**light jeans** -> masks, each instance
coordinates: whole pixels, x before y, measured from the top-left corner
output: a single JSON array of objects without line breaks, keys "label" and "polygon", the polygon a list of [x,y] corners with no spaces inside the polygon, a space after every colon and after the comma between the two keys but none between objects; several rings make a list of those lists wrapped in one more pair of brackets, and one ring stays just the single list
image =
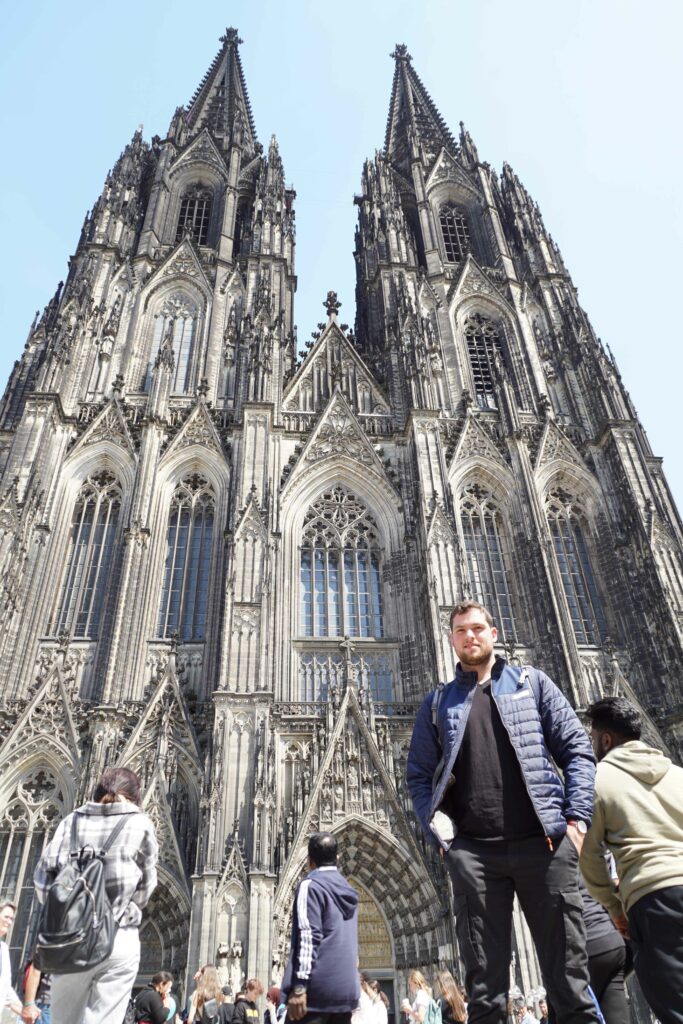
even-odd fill
[{"label": "light jeans", "polygon": [[51,994],[51,1024],[122,1024],[139,965],[140,953],[139,931],[136,927],[118,928],[111,955],[98,966],[84,972],[62,975],[53,975]]}]

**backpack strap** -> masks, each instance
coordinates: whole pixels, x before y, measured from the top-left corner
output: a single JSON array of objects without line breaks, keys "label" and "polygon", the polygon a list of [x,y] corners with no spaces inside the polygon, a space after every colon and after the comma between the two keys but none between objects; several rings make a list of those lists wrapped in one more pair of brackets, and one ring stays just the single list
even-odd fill
[{"label": "backpack strap", "polygon": [[[76,859],[80,857],[82,849],[79,845],[78,834],[78,816],[75,810],[72,817],[70,840],[70,850],[69,854],[70,858]],[[102,857],[106,854],[127,823],[128,815],[122,815],[120,821],[118,821],[108,836],[100,851]],[[90,844],[86,844],[89,849],[93,849]]]},{"label": "backpack strap", "polygon": [[101,849],[101,854],[104,856],[112,846],[115,840],[122,831],[127,823],[128,815],[121,815],[121,820],[116,824],[110,833]]},{"label": "backpack strap", "polygon": [[527,682],[528,682],[534,696],[537,708],[540,714],[540,688],[538,682],[538,680],[532,672],[532,666],[528,665],[524,665],[521,670],[520,679],[520,685],[522,686]]},{"label": "backpack strap", "polygon": [[70,858],[74,858],[78,857],[80,850],[78,843],[78,830],[77,813],[75,810],[72,815],[72,819],[70,837],[69,854]]},{"label": "backpack strap", "polygon": [[435,691],[432,697],[431,708],[431,714],[432,724],[436,729],[438,722],[438,712],[440,703],[446,684],[443,682],[439,682]]}]

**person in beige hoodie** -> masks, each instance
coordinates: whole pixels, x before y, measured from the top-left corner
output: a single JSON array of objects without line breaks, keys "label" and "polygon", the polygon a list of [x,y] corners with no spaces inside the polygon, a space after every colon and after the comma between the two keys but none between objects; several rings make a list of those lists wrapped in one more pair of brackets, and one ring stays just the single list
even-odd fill
[{"label": "person in beige hoodie", "polygon": [[[589,893],[606,907],[619,931],[632,942],[635,970],[645,997],[662,1024],[683,1024],[683,769],[676,766],[662,752],[641,742],[641,714],[623,697],[606,697],[587,708],[594,752],[598,760],[593,820],[583,842],[580,865]],[[605,860],[605,849],[612,853],[617,867],[618,889],[614,888]]]}]

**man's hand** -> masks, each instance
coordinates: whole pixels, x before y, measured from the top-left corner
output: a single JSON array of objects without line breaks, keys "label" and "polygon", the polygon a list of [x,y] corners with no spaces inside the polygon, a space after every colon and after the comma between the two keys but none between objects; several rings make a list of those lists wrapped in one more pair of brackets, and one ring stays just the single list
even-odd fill
[{"label": "man's hand", "polygon": [[624,939],[626,940],[630,939],[629,923],[626,914],[622,912],[620,914],[612,916],[612,920],[615,926]]},{"label": "man's hand", "polygon": [[299,1021],[306,1015],[307,1009],[307,995],[305,992],[300,995],[290,995],[287,1002],[287,1016],[294,1021]]},{"label": "man's hand", "polygon": [[41,1011],[34,1002],[32,1005],[22,1007],[20,1014],[21,1019],[29,1024],[33,1024],[41,1015]]},{"label": "man's hand", "polygon": [[567,835],[576,849],[578,854],[580,855],[582,850],[585,834],[579,831],[576,825],[572,823],[568,823],[567,828]]}]

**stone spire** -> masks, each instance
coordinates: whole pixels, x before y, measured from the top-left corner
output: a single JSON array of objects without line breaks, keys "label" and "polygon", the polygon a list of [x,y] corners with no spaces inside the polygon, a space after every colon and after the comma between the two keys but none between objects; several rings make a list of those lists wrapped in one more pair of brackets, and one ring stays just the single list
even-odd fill
[{"label": "stone spire", "polygon": [[398,44],[390,56],[396,61],[385,140],[385,155],[398,166],[408,165],[412,148],[421,145],[429,153],[435,156],[443,146],[453,154],[457,153],[458,147],[454,138],[412,65],[412,58],[404,44]]},{"label": "stone spire", "polygon": [[257,148],[257,137],[238,48],[241,40],[236,29],[228,28],[220,39],[222,46],[195,92],[189,104],[182,113],[181,128],[184,143],[207,127],[221,148],[227,150],[232,143],[240,143],[250,155]]}]

